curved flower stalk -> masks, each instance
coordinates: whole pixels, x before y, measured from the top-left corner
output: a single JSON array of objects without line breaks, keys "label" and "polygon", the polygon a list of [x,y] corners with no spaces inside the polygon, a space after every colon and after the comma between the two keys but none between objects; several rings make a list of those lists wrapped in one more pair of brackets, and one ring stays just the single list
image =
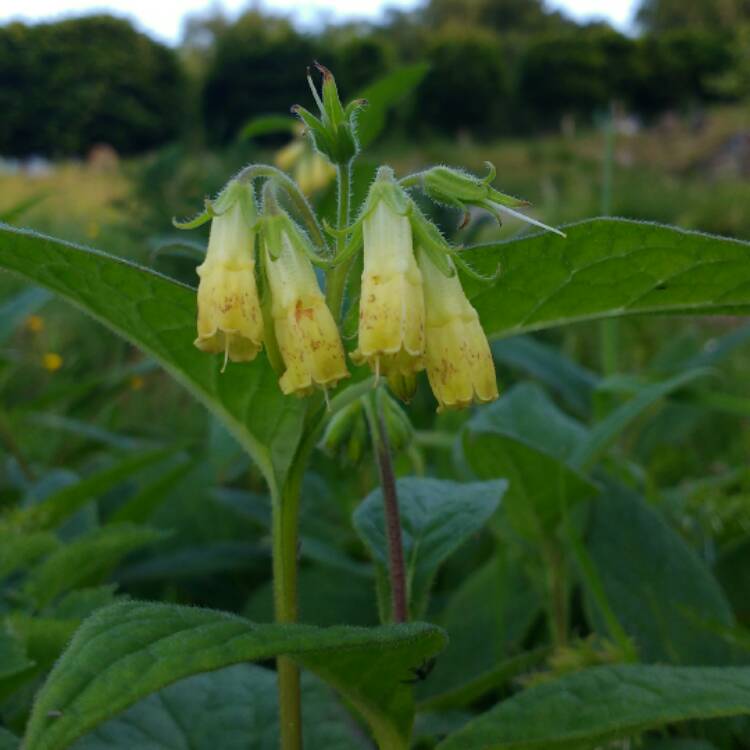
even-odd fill
[{"label": "curved flower stalk", "polygon": [[424,369],[424,302],[421,273],[416,262],[413,249],[408,199],[393,179],[393,172],[387,168],[381,168],[370,192],[365,210],[361,219],[364,251],[364,264],[360,301],[358,346],[351,356],[357,364],[365,362],[378,374],[389,376],[407,376]]},{"label": "curved flower stalk", "polygon": [[438,402],[438,410],[467,407],[475,402],[484,403],[498,398],[498,391],[494,363],[489,344],[476,311],[467,299],[451,259],[446,259],[452,270],[452,275],[447,275],[435,265],[430,254],[420,248],[418,252],[418,260],[424,279],[426,322],[426,369],[431,388]]},{"label": "curved flower stalk", "polygon": [[342,379],[348,377],[343,348],[338,328],[325,302],[312,264],[303,246],[305,240],[300,231],[285,213],[263,217],[263,236],[265,244],[264,267],[271,296],[271,311],[276,341],[285,369],[279,380],[280,389],[286,394],[307,395],[316,387],[324,389],[332,388]]},{"label": "curved flower stalk", "polygon": [[252,188],[232,180],[214,204],[208,204],[204,216],[212,220],[206,259],[196,270],[200,278],[197,297],[198,309],[196,347],[208,353],[224,353],[224,367],[228,361],[243,362],[254,360],[261,348],[263,340],[263,323],[255,276],[255,224],[258,218]]}]

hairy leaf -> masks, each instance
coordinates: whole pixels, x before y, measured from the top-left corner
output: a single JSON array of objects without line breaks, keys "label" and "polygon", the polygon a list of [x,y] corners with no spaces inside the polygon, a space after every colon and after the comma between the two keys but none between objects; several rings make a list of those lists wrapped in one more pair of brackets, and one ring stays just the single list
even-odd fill
[{"label": "hairy leaf", "polygon": [[149,354],[221,419],[253,457],[270,483],[276,485],[285,472],[296,449],[306,402],[283,396],[278,387],[277,378],[263,355],[250,364],[231,364],[222,375],[220,358],[201,353],[192,344],[195,334],[196,302],[194,290],[148,269],[109,255],[27,231],[0,226],[0,266],[61,295]]},{"label": "hairy leaf", "polygon": [[673,722],[750,714],[750,668],[710,668],[624,665],[591,668],[553,682],[533,687],[514,696],[474,720],[440,744],[437,750],[588,750],[610,740],[626,737]]},{"label": "hairy leaf", "polygon": [[145,696],[183,678],[242,662],[268,659],[281,654],[288,655],[333,685],[366,719],[380,744],[397,749],[406,748],[413,712],[410,687],[402,682],[410,677],[410,670],[445,646],[445,637],[439,628],[422,623],[367,629],[342,626],[326,629],[300,625],[258,625],[226,613],[195,608],[143,602],[122,602],[98,611],[82,625],[39,693],[27,729],[24,750],[59,750]]}]

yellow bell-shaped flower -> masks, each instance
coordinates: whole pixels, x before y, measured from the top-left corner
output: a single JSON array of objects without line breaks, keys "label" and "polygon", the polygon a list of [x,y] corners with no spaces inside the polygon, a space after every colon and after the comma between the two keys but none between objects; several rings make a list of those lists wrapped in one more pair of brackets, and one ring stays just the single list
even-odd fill
[{"label": "yellow bell-shaped flower", "polygon": [[308,395],[315,386],[325,389],[333,387],[343,378],[348,377],[343,347],[337,326],[326,304],[310,261],[289,235],[290,228],[278,232],[278,246],[272,254],[266,247],[265,268],[271,294],[271,310],[278,347],[286,369],[278,382],[284,394]]},{"label": "yellow bell-shaped flower", "polygon": [[447,259],[454,272],[453,276],[446,276],[432,261],[427,252],[420,250],[418,254],[419,264],[423,274],[426,317],[426,366],[429,382],[439,405],[438,410],[467,407],[474,402],[489,402],[499,397],[494,364],[488,340],[482,328],[476,311],[466,297],[452,261]]},{"label": "yellow bell-shaped flower", "polygon": [[411,225],[408,218],[396,211],[392,201],[378,198],[362,222],[364,257],[360,303],[358,345],[351,358],[358,363],[367,362],[376,373],[388,376],[394,373],[408,375],[424,369],[425,335],[425,310],[422,285],[422,275],[414,257]]},{"label": "yellow bell-shaped flower", "polygon": [[206,260],[196,269],[200,279],[198,291],[198,311],[196,347],[208,353],[224,353],[225,358],[236,362],[253,360],[261,349],[263,338],[263,324],[255,276],[255,233],[250,224],[255,214],[254,201],[247,186],[231,183],[227,190],[227,195],[219,199],[223,212],[212,219]]}]

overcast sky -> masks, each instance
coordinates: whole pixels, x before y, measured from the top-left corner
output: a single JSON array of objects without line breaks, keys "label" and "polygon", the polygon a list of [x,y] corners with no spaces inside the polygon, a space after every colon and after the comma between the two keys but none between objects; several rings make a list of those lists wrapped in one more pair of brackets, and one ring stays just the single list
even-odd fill
[{"label": "overcast sky", "polygon": [[[28,20],[39,20],[100,10],[104,10],[133,18],[141,29],[146,30],[163,40],[174,43],[180,39],[183,18],[186,14],[208,9],[212,4],[211,0],[0,0],[0,23],[11,19]],[[322,11],[339,18],[364,17],[377,17],[384,6],[394,6],[408,9],[420,4],[421,0],[267,0],[262,4],[268,9],[292,12],[304,23],[314,22]],[[627,30],[638,0],[547,0],[548,6],[561,9],[578,18],[604,17],[620,29]],[[223,0],[213,5],[221,5],[230,12],[236,12],[249,4],[247,0]]]}]

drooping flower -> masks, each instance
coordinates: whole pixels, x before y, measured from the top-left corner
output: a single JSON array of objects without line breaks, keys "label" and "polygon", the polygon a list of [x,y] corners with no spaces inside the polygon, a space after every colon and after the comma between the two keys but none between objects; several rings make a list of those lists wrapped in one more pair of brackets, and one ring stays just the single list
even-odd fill
[{"label": "drooping flower", "polygon": [[215,204],[215,212],[212,221],[206,259],[196,270],[199,275],[197,337],[194,345],[203,351],[211,353],[224,353],[225,358],[237,362],[253,360],[261,349],[263,338],[263,324],[255,276],[255,232],[256,210],[251,187],[232,181]]},{"label": "drooping flower", "polygon": [[342,379],[349,375],[345,362],[344,350],[336,323],[325,302],[312,264],[301,246],[305,241],[300,231],[286,214],[264,217],[265,270],[271,295],[271,310],[276,341],[285,369],[279,381],[280,388],[286,394],[307,395],[315,387],[326,389],[333,387]]},{"label": "drooping flower", "polygon": [[300,127],[295,133],[295,137],[286,145],[276,153],[275,160],[276,166],[285,171],[290,173],[302,192],[308,197],[325,188],[336,178],[336,168],[316,150],[310,140],[304,134],[304,128]]},{"label": "drooping flower", "polygon": [[422,275],[415,260],[412,241],[412,228],[407,214],[408,200],[394,180],[389,168],[381,168],[370,192],[362,222],[364,257],[359,313],[358,347],[351,355],[356,363],[367,362],[376,373],[408,375],[424,369],[425,334],[424,329],[425,312],[422,285]]},{"label": "drooping flower", "polygon": [[423,275],[426,317],[426,366],[429,382],[439,405],[438,410],[467,407],[474,402],[489,402],[499,397],[494,364],[488,341],[475,310],[466,296],[451,258],[445,258],[454,274],[448,276],[434,264],[429,253],[419,249],[418,261]]}]

